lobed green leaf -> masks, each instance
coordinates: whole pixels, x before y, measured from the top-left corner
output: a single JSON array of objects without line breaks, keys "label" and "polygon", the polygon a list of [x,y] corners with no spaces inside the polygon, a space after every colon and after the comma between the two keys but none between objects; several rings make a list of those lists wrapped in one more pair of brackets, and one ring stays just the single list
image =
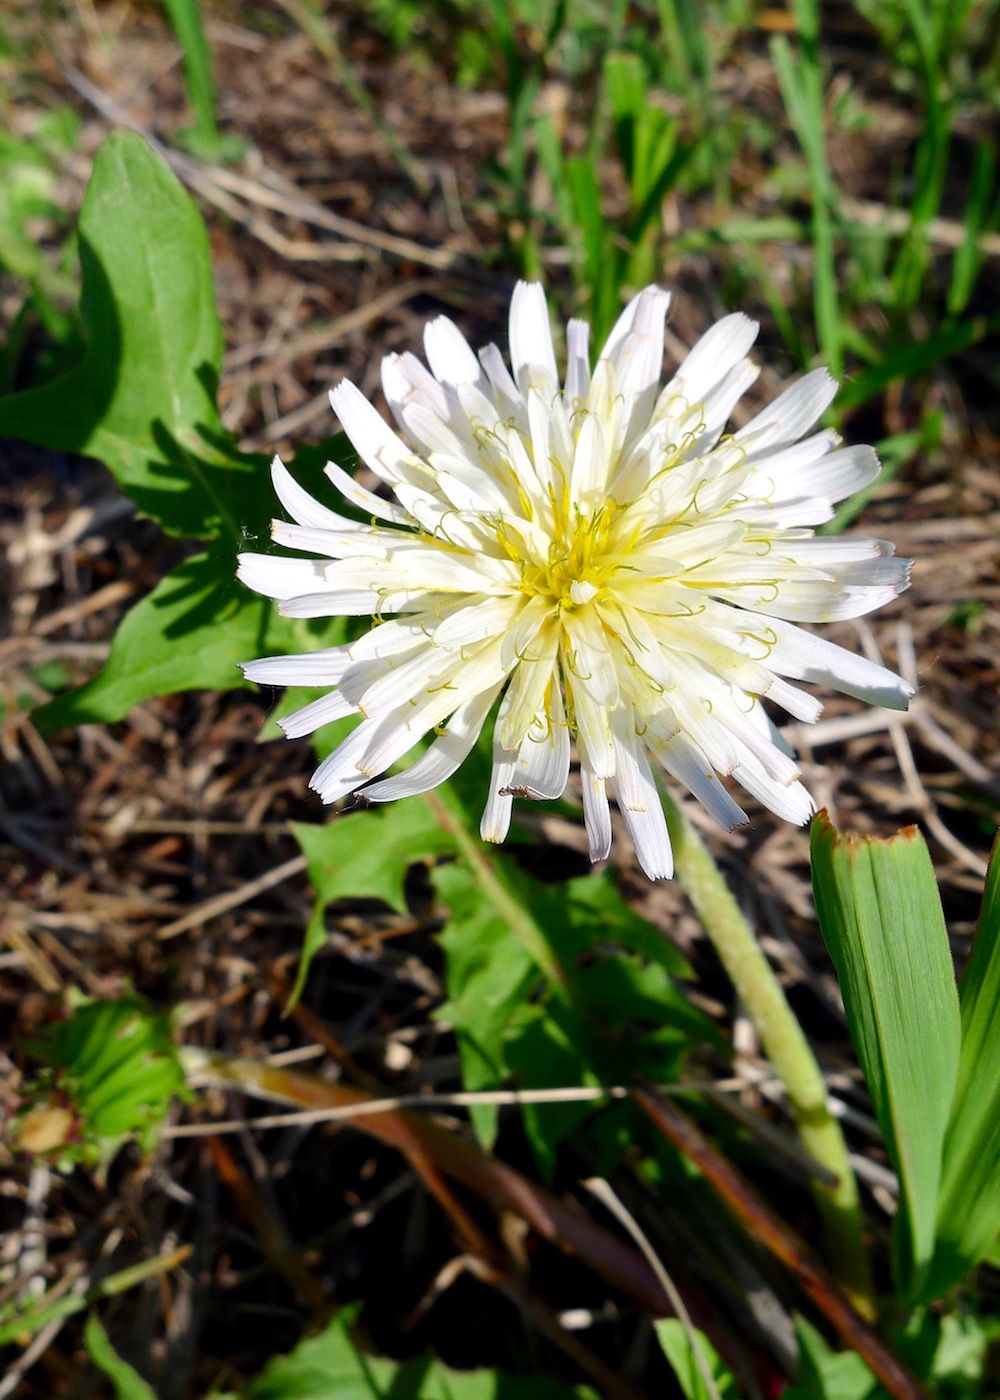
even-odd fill
[{"label": "lobed green leaf", "polygon": [[[28,1047],[44,1069],[29,1095],[18,1121],[29,1128],[43,1114],[67,1108],[72,1116],[72,1128],[46,1144],[47,1150],[58,1151],[62,1162],[80,1161],[103,1168],[127,1139],[135,1138],[145,1151],[151,1151],[174,1097],[187,1095],[185,1078],[174,1042],[169,1017],[153,1012],[142,997],[132,994],[113,1001],[85,1001],[69,1017],[45,1028]],[[29,1132],[20,1132],[21,1142],[29,1146]]]},{"label": "lobed green leaf", "polygon": [[[608,876],[591,876],[547,887],[525,875],[507,852],[471,857],[456,832],[443,829],[429,803],[412,799],[375,810],[336,818],[327,826],[295,826],[317,895],[292,998],[300,996],[310,962],[326,941],[326,911],[332,901],[347,897],[376,897],[402,910],[407,866],[433,860],[432,879],[448,915],[440,940],[445,951],[447,1001],[438,1014],[454,1029],[466,1090],[496,1089],[513,1077],[520,1088],[551,1088],[618,1082],[624,1073],[671,1080],[689,1044],[718,1040],[711,1024],[682,994],[672,979],[690,972],[685,961],[660,934],[629,909]],[[525,1128],[543,1170],[552,1167],[556,1145],[594,1105],[525,1106]],[[498,1116],[495,1106],[477,1104],[470,1112],[478,1136],[488,1146],[495,1138]],[[442,787],[434,797],[464,828],[467,818],[456,792]]]},{"label": "lobed green leaf", "polygon": [[585,1387],[572,1387],[543,1376],[515,1376],[496,1371],[455,1371],[428,1354],[403,1362],[376,1356],[360,1348],[351,1335],[359,1314],[356,1306],[340,1311],[319,1335],[302,1341],[288,1355],[272,1358],[260,1373],[250,1381],[243,1392],[244,1400],[380,1400],[391,1395],[392,1400],[572,1400],[593,1400],[593,1392]]}]

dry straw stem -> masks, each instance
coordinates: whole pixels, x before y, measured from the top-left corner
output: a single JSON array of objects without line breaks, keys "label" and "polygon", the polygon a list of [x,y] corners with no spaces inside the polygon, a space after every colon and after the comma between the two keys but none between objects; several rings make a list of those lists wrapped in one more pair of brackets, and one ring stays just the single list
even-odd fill
[{"label": "dry straw stem", "polygon": [[[435,1172],[464,1186],[500,1212],[510,1212],[525,1221],[540,1237],[580,1259],[608,1283],[656,1317],[674,1314],[672,1302],[647,1259],[589,1218],[462,1137],[405,1110],[384,1108],[355,1118],[355,1126],[404,1154],[411,1163],[431,1163]],[[669,1139],[692,1160],[751,1233],[785,1265],[847,1343],[860,1354],[896,1400],[929,1400],[926,1394],[843,1295],[816,1258],[682,1112],[651,1088],[633,1089],[634,1102]],[[359,1089],[326,1082],[314,1076],[190,1047],[180,1051],[190,1079],[241,1089],[259,1097],[311,1109],[354,1109],[372,1102],[372,1096]],[[693,1323],[705,1331],[720,1354],[732,1365],[734,1341],[702,1302],[688,1291],[685,1302]]]},{"label": "dry straw stem", "polygon": [[[355,1119],[356,1127],[401,1152],[421,1175],[428,1162],[436,1172],[477,1195],[500,1214],[509,1213],[526,1222],[536,1234],[564,1252],[576,1256],[608,1284],[654,1316],[672,1316],[673,1308],[655,1273],[642,1255],[590,1218],[482,1150],[471,1141],[410,1111],[380,1108]],[[357,1109],[373,1102],[372,1094],[340,1084],[329,1084],[318,1077],[189,1047],[180,1051],[189,1078],[244,1090],[266,1099],[308,1109]],[[700,1298],[687,1291],[686,1305],[695,1323],[705,1331],[720,1354],[732,1365],[740,1345]]]}]

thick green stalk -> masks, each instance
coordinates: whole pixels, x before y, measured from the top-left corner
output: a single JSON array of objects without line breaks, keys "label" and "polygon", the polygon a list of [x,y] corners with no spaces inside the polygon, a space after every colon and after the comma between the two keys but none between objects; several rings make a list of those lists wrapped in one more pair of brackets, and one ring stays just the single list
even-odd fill
[{"label": "thick green stalk", "polygon": [[784,1086],[805,1150],[838,1179],[835,1187],[817,1179],[814,1191],[827,1233],[830,1257],[839,1279],[858,1311],[871,1319],[875,1311],[870,1258],[863,1236],[863,1221],[857,1185],[841,1128],[828,1109],[826,1088],[817,1061],[777,979],[715,861],[686,817],[667,795],[663,799],[674,853],[676,877],[684,888],[758,1034],[767,1057]]}]

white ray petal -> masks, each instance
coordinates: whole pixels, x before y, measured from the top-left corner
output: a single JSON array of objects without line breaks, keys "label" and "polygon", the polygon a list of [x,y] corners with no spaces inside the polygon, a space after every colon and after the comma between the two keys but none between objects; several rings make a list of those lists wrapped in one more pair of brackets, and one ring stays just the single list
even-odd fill
[{"label": "white ray petal", "polygon": [[596,613],[585,607],[563,615],[563,625],[565,636],[563,643],[563,665],[575,679],[574,690],[586,690],[596,704],[611,709],[618,705],[620,693],[616,667],[608,645],[606,634]]},{"label": "white ray petal", "polygon": [[453,714],[444,733],[403,773],[375,783],[364,790],[364,799],[375,802],[389,801],[430,791],[452,776],[475,746],[499,690],[497,686],[475,696]]},{"label": "white ray petal", "polygon": [[790,685],[778,676],[773,676],[764,694],[768,699],[779,705],[789,714],[801,722],[812,724],[818,720],[823,710],[823,705],[817,698]]},{"label": "white ray petal", "polygon": [[703,412],[703,430],[693,443],[688,454],[692,457],[704,455],[715,447],[736,405],[758,378],[761,370],[753,361],[746,359],[739,363],[721,380],[705,398]]},{"label": "white ray petal", "polygon": [[526,650],[513,672],[506,698],[507,706],[503,721],[498,721],[497,734],[501,746],[510,752],[518,750],[541,708],[553,674],[560,637],[558,626],[550,622],[541,631]]},{"label": "white ray petal", "polygon": [[[652,778],[648,775],[648,791],[645,803],[642,807],[624,805],[619,801],[620,809],[633,844],[638,862],[649,879],[670,879],[673,874],[673,855],[664,813]],[[617,788],[617,777],[612,785]]]},{"label": "white ray petal", "polygon": [[408,525],[412,524],[405,511],[392,503],[384,500],[360,485],[339,465],[331,461],[324,466],[324,472],[338,490],[343,496],[367,515],[399,525]]},{"label": "white ray petal", "polygon": [[499,761],[495,760],[491,773],[488,796],[480,824],[481,839],[492,844],[500,844],[505,840],[509,830],[513,808],[513,799],[509,786],[513,771],[514,762],[513,755]]},{"label": "white ray petal", "polygon": [[[785,481],[777,488],[776,499],[805,496],[824,497],[835,503],[852,495],[869,485],[878,477],[881,467],[877,454],[871,446],[858,445],[838,450],[787,475]],[[768,465],[766,461],[759,464],[758,470],[765,471]]]},{"label": "white ray petal", "polygon": [[612,827],[605,779],[597,776],[587,763],[581,762],[582,789],[585,823],[588,839],[591,862],[605,861],[610,853],[612,842]]},{"label": "white ray petal", "polygon": [[555,612],[555,605],[550,599],[539,593],[530,598],[520,612],[513,626],[503,639],[501,656],[503,665],[509,669],[524,656],[542,627]]},{"label": "white ray petal", "polygon": [[507,631],[514,623],[527,602],[523,595],[506,595],[498,597],[472,593],[467,595],[462,605],[432,631],[434,643],[439,647],[458,648],[474,644]]},{"label": "white ray petal", "polygon": [[357,766],[377,728],[376,721],[362,720],[346,739],[323,761],[312,775],[309,785],[312,790],[316,791],[325,803],[330,803],[351,793],[365,781],[365,776]]},{"label": "white ray petal", "polygon": [[550,381],[554,389],[558,384],[557,368],[545,293],[541,284],[518,281],[511,299],[509,322],[510,356],[514,379],[522,395],[526,395],[538,369],[543,372],[542,378]]},{"label": "white ray petal", "polygon": [[509,829],[513,807],[513,798],[510,789],[517,754],[505,750],[499,738],[500,727],[506,719],[511,704],[508,691],[502,698],[493,732],[492,757],[492,767],[487,800],[481,820],[480,833],[483,840],[495,844],[503,843]]},{"label": "white ray petal", "polygon": [[568,780],[570,764],[570,739],[558,676],[554,675],[551,682],[551,696],[547,712],[544,708],[535,718],[519,748],[510,785],[513,792],[540,800],[555,800],[563,794]]},{"label": "white ray petal", "polygon": [[905,710],[915,691],[908,683],[890,670],[812,633],[781,620],[769,620],[768,629],[776,637],[766,663],[782,675],[835,689],[869,704],[897,710]]},{"label": "white ray petal", "polygon": [[586,684],[566,676],[568,692],[571,701],[577,728],[577,743],[582,763],[588,767],[595,777],[603,780],[614,775],[615,755],[608,709],[597,702]]},{"label": "white ray petal", "polygon": [[300,525],[339,531],[370,528],[365,524],[357,522],[334,512],[314,499],[291,475],[279,457],[275,455],[271,464],[271,477],[276,495],[288,513]]},{"label": "white ray petal", "polygon": [[321,592],[331,593],[335,590],[324,581],[325,562],[321,560],[309,560],[251,553],[242,553],[237,556],[238,565],[237,576],[247,587],[258,593],[279,600],[289,599],[301,594]]},{"label": "white ray petal", "polygon": [[338,692],[334,691],[322,696],[277,721],[288,739],[301,737],[311,734],[326,724],[346,717],[357,712],[356,708]]},{"label": "white ray petal", "polygon": [[[782,446],[774,450],[754,455],[755,472],[752,480],[756,481],[759,476],[770,479],[775,486],[786,481],[790,490],[796,483],[798,474],[824,457],[841,443],[840,435],[834,429],[825,429],[790,446]],[[796,488],[794,494],[800,494]]]},{"label": "white ray petal", "polygon": [[736,433],[735,440],[746,445],[750,460],[755,461],[765,449],[776,443],[789,444],[797,442],[815,423],[832,402],[838,389],[838,384],[824,367],[808,373],[793,384],[759,414]]},{"label": "white ray petal", "polygon": [[306,653],[262,658],[241,664],[241,669],[246,679],[262,684],[315,686],[338,683],[351,663],[348,650],[346,646]]},{"label": "white ray petal", "polygon": [[383,554],[398,543],[398,536],[388,531],[381,532],[369,525],[355,526],[348,530],[323,528],[272,520],[271,535],[273,541],[286,547],[331,558],[354,556],[371,557]]},{"label": "white ray petal", "polygon": [[724,830],[730,831],[748,822],[748,816],[731,797],[709,760],[696,742],[687,734],[679,730],[665,735],[650,726],[645,736],[647,745],[665,770],[692,793]]},{"label": "white ray petal", "polygon": [[344,379],[330,392],[329,397],[332,408],[339,418],[344,431],[362,460],[380,478],[390,484],[406,477],[413,455],[403,442],[392,430],[382,416],[352,382]]},{"label": "white ray petal", "polygon": [[301,619],[336,616],[376,616],[383,608],[390,612],[411,612],[427,610],[447,600],[447,595],[430,593],[419,589],[378,593],[371,588],[331,587],[327,591],[307,593],[291,597],[279,603],[278,610],[280,616]]},{"label": "white ray petal", "polygon": [[802,825],[810,819],[816,809],[812,797],[799,781],[786,786],[777,781],[768,774],[755,756],[748,752],[733,771],[733,777],[765,806],[775,814],[797,825]]},{"label": "white ray petal", "polygon": [[407,351],[402,354],[391,354],[383,358],[381,369],[383,391],[395,419],[405,428],[405,408],[414,404],[419,404],[445,422],[450,417],[449,396],[446,386],[439,382],[412,352]]},{"label": "white ray petal", "polygon": [[577,440],[572,469],[571,502],[590,512],[599,506],[600,499],[606,492],[612,457],[612,444],[599,417],[591,413],[585,417]]},{"label": "white ray petal", "polygon": [[734,313],[717,322],[697,341],[663,391],[661,399],[666,401],[675,396],[682,396],[690,405],[702,402],[716,385],[737,365],[744,359],[753,345],[759,332],[759,325],[741,313]]},{"label": "white ray petal", "polygon": [[646,428],[660,386],[663,360],[665,319],[670,299],[668,294],[657,287],[647,287],[636,299],[629,331],[613,349],[611,356],[614,365],[616,389],[622,401],[615,443],[616,451],[621,451]]},{"label": "white ray petal", "polygon": [[471,383],[482,389],[486,384],[486,378],[478,359],[464,336],[452,320],[441,314],[426,324],[424,331],[424,349],[428,364],[436,379],[453,386]]},{"label": "white ray petal", "polygon": [[567,325],[567,365],[564,392],[564,396],[567,407],[572,411],[575,405],[585,403],[589,391],[590,377],[589,352],[589,323],[578,319],[571,319]]},{"label": "white ray petal", "polygon": [[406,704],[388,714],[379,724],[365,753],[359,761],[359,766],[368,777],[376,777],[404,755],[426,734],[444,721],[475,696],[498,687],[503,677],[496,663],[496,647],[484,649],[473,664],[466,666],[448,683],[422,693],[413,704]]},{"label": "white ray petal", "polygon": [[491,343],[479,351],[479,359],[486,374],[498,409],[503,419],[512,419],[519,431],[525,434],[528,430],[527,411],[524,399],[509,371],[497,346]]}]

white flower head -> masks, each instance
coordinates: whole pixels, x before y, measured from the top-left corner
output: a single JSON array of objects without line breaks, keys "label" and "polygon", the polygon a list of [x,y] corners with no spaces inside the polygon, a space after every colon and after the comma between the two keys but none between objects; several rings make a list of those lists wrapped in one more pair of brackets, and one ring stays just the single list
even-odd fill
[{"label": "white flower head", "polygon": [[[821,704],[787,679],[820,683],[875,704],[904,709],[912,690],[897,675],[794,625],[862,616],[896,596],[908,584],[908,565],[883,541],[814,536],[837,502],[873,481],[880,467],[871,446],[842,448],[834,431],[809,432],[834,398],[836,384],[823,369],[807,373],[735,434],[723,434],[731,413],[759,372],[747,357],[759,327],[743,314],[727,315],[702,337],[664,387],[661,383],[667,292],[648,286],[623,312],[590,372],[587,323],[568,322],[566,373],[561,387],[542,286],[520,282],[512,295],[509,334],[512,375],[493,344],[476,355],[452,321],[438,316],[424,330],[428,369],[411,353],[383,359],[382,383],[401,438],[348,380],[331,392],[331,403],[360,458],[392,491],[393,501],[368,491],[333,463],[325,469],[334,486],[368,521],[344,517],[316,502],[275,458],[273,486],[294,524],[274,522],[273,539],[312,558],[242,554],[239,577],[290,616],[372,615],[376,622],[358,641],[330,650],[251,661],[242,669],[253,681],[326,687],[326,693],[281,722],[290,738],[355,713],[361,722],[314,773],[311,785],[327,803],[356,792],[375,803],[427,791],[447,779],[471,752],[497,700],[491,781],[480,831],[487,841],[504,840],[515,795],[555,800],[566,788],[576,739],[591,859],[607,858],[611,844],[610,796],[616,798],[643,868],[652,879],[672,875],[671,849],[650,758],[690,791],[727,830],[747,820],[719,778],[730,775],[774,813],[800,824],[814,806],[760,701],[763,696],[800,721],[815,721]],[[433,730],[437,736],[405,772],[373,782]]]}]

